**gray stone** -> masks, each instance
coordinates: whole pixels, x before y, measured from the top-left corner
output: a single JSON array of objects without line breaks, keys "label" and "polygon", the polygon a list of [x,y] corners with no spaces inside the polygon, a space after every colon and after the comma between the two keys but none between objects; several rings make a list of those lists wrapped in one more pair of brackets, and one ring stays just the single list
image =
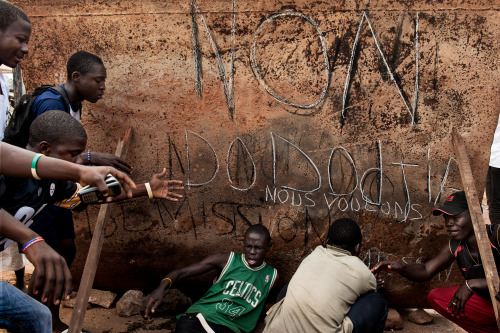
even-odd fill
[{"label": "gray stone", "polygon": [[92,289],[90,293],[89,299],[89,303],[95,304],[105,308],[109,308],[114,301],[117,295],[115,293],[108,291],[104,291],[100,290]]},{"label": "gray stone", "polygon": [[140,314],[140,309],[143,303],[144,297],[142,292],[137,290],[129,290],[124,294],[116,304],[116,308],[118,315],[123,317],[127,317]]},{"label": "gray stone", "polygon": [[[105,308],[109,308],[112,304],[116,298],[116,294],[109,291],[104,291],[92,289],[90,293],[87,308],[91,308],[91,304],[97,305]],[[69,300],[63,300],[62,303],[63,306],[69,308],[74,308],[76,300],[77,294],[76,292],[72,292]]]},{"label": "gray stone", "polygon": [[417,324],[421,325],[430,323],[433,321],[433,317],[423,309],[419,308],[408,315],[408,320]]},{"label": "gray stone", "polygon": [[388,312],[387,320],[386,321],[385,326],[385,330],[399,330],[403,329],[403,321],[401,316],[397,310],[390,308]]},{"label": "gray stone", "polygon": [[[77,294],[78,293],[73,291],[71,294],[69,299],[67,300],[62,300],[61,303],[63,307],[70,308],[74,308],[75,306]],[[89,302],[87,305],[87,309],[91,308],[91,304]]]}]

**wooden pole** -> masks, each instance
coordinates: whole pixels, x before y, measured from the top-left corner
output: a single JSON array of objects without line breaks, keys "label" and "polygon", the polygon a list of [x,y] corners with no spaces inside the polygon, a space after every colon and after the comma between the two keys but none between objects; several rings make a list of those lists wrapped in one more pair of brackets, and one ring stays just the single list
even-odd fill
[{"label": "wooden pole", "polygon": [[[90,294],[94,280],[100,256],[104,238],[104,233],[110,212],[108,204],[102,204],[100,208],[97,220],[84,269],[77,296],[68,331],[70,333],[77,333],[81,332]],[[123,140],[119,140],[115,153],[115,155],[125,160],[128,148],[132,135],[132,128],[129,128],[125,134]]]},{"label": "wooden pole", "polygon": [[498,327],[500,328],[500,304],[495,297],[499,289],[499,278],[496,266],[490,245],[490,241],[486,229],[478,195],[476,190],[471,168],[464,141],[455,128],[452,130],[454,148],[458,163],[471,218],[481,257],[489,291],[492,301]]},{"label": "wooden pole", "polygon": [[22,71],[19,65],[17,65],[13,70],[13,85],[15,106],[18,103],[23,94],[23,86]]}]

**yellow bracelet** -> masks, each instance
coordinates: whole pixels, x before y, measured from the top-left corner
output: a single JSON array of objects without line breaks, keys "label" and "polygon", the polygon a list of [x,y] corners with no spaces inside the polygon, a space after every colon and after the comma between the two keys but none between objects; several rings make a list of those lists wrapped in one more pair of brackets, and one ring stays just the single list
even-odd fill
[{"label": "yellow bracelet", "polygon": [[154,197],[153,194],[151,187],[149,183],[150,182],[148,182],[144,184],[146,188],[148,195],[148,196],[150,199]]},{"label": "yellow bracelet", "polygon": [[166,280],[170,280],[168,281],[170,282],[168,288],[169,290],[172,285],[172,280],[170,278],[166,277],[167,278],[162,279],[160,283],[161,283]]}]

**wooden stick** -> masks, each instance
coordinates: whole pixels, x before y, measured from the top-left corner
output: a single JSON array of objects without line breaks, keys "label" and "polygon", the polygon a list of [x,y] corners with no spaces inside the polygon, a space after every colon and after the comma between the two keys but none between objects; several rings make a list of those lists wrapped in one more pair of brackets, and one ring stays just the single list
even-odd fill
[{"label": "wooden stick", "polygon": [[492,301],[498,327],[500,328],[500,304],[494,296],[498,293],[499,283],[500,282],[496,266],[490,245],[490,241],[487,233],[479,200],[475,185],[469,160],[464,142],[454,127],[453,132],[453,143],[467,200],[470,214],[481,257],[489,291]]},{"label": "wooden stick", "polygon": [[[102,204],[100,208],[95,228],[84,269],[70,323],[68,333],[77,333],[81,332],[91,290],[94,280],[100,256],[104,238],[104,233],[110,212],[108,204]],[[115,153],[115,155],[123,159],[125,159],[128,148],[132,135],[132,127],[126,131],[123,140],[118,140],[118,144]]]},{"label": "wooden stick", "polygon": [[18,65],[13,69],[12,74],[13,72],[14,100],[16,106],[23,94],[23,81],[21,67]]}]

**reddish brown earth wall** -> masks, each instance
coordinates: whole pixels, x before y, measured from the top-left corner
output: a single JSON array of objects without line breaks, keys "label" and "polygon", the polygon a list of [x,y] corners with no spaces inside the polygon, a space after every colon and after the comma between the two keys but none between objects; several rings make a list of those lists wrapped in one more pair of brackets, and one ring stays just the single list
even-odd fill
[{"label": "reddish brown earth wall", "polygon": [[[166,167],[171,178],[186,182],[185,199],[178,203],[143,199],[113,205],[95,285],[107,289],[153,288],[167,270],[192,263],[211,252],[238,250],[243,232],[249,224],[262,223],[271,229],[274,246],[268,261],[277,267],[285,281],[290,278],[302,258],[323,241],[330,221],[343,216],[355,218],[361,224],[365,241],[362,258],[369,267],[386,258],[420,263],[431,257],[448,239],[440,218],[432,217],[431,210],[456,188],[462,188],[451,142],[451,127],[456,127],[466,141],[478,190],[482,192],[492,137],[499,109],[499,1],[228,1],[78,1],[14,1],[32,17],[33,29],[29,59],[22,64],[28,90],[40,84],[65,82],[65,62],[74,51],[85,50],[98,54],[106,64],[108,76],[105,98],[96,104],[85,103],[82,121],[89,135],[89,149],[113,153],[117,140],[131,126],[135,132],[128,155],[136,182],[147,182],[150,174]],[[426,284],[410,284],[396,277],[386,279],[392,305],[413,306],[424,304],[425,290],[440,285],[451,285],[461,279],[455,266]],[[81,276],[98,208],[90,208],[76,218],[78,255],[73,267],[76,281]]]}]

